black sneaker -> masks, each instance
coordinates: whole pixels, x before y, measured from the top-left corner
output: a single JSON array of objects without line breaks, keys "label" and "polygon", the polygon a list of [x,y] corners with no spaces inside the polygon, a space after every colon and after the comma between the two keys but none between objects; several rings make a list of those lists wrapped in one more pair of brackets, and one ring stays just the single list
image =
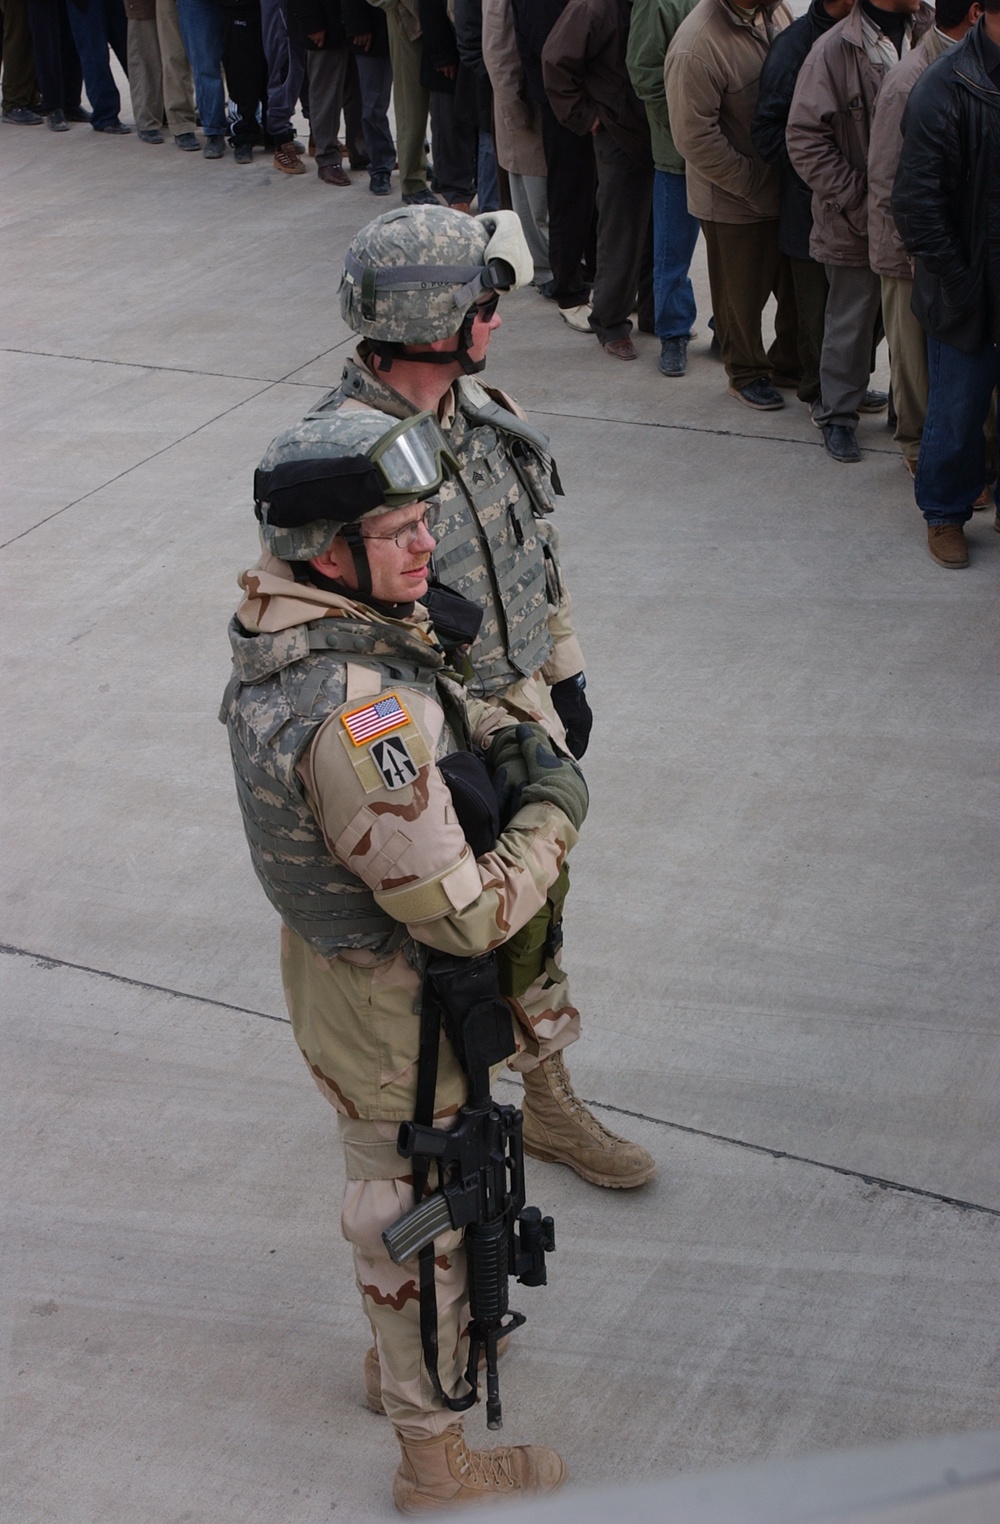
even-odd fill
[{"label": "black sneaker", "polygon": [[403,193],[401,198],[403,205],[440,205],[438,198],[430,189],[424,189],[415,193]]},{"label": "black sneaker", "polygon": [[138,130],[137,135],[140,141],[152,144],[162,144],[165,140],[161,132],[156,129],[144,129]]},{"label": "black sneaker", "polygon": [[237,164],[248,164],[252,162],[253,152],[252,144],[243,142],[234,145],[234,159]]},{"label": "black sneaker", "polygon": [[728,394],[750,408],[761,411],[777,410],[785,407],[785,401],[780,392],[765,379],[760,378],[752,381],[742,388],[737,388],[731,384],[728,389]]},{"label": "black sneaker", "polygon": [[673,377],[682,377],[687,371],[688,336],[677,336],[663,339],[661,343],[661,350],[657,366],[664,376]]},{"label": "black sneaker", "polygon": [[885,392],[870,389],[866,391],[861,401],[858,405],[858,412],[864,414],[876,414],[886,410],[889,403],[889,395]]},{"label": "black sneaker", "polygon": [[92,119],[92,114],[80,105],[66,108],[64,113],[67,121],[71,123],[90,123]]},{"label": "black sneaker", "polygon": [[855,431],[847,425],[829,424],[822,424],[822,431],[824,446],[828,454],[839,463],[858,463],[862,457],[857,443]]},{"label": "black sneaker", "polygon": [[63,132],[71,130],[65,112],[60,108],[55,108],[48,115],[47,124],[50,130],[58,132]]},{"label": "black sneaker", "polygon": [[371,171],[369,188],[371,193],[377,196],[384,196],[391,193],[391,175],[389,171],[383,169]]},{"label": "black sneaker", "polygon": [[101,133],[109,135],[127,135],[131,134],[132,128],[117,119],[106,125],[101,127],[95,127],[94,130]]},{"label": "black sneaker", "polygon": [[206,138],[202,151],[203,157],[207,159],[220,159],[224,156],[226,149],[225,137],[221,135],[211,135]]},{"label": "black sneaker", "polygon": [[2,122],[20,125],[40,125],[43,120],[42,115],[25,106],[13,106],[2,111]]},{"label": "black sneaker", "polygon": [[177,148],[183,151],[198,151],[200,144],[197,135],[190,131],[174,135],[174,141]]}]

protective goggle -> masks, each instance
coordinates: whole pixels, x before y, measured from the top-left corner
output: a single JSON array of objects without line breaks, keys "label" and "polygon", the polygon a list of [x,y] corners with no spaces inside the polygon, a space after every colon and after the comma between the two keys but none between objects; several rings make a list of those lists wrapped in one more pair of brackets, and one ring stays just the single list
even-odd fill
[{"label": "protective goggle", "polygon": [[434,412],[426,411],[411,418],[403,420],[385,434],[368,452],[369,458],[382,478],[386,503],[394,504],[424,497],[436,491],[443,481],[445,462],[458,472],[458,462],[443,435]]},{"label": "protective goggle", "polygon": [[363,454],[281,462],[268,472],[256,471],[254,493],[258,515],[276,528],[299,528],[322,521],[351,525],[382,505],[396,507],[432,495],[442,484],[446,464],[458,472],[458,464],[432,412],[427,411],[400,421]]}]

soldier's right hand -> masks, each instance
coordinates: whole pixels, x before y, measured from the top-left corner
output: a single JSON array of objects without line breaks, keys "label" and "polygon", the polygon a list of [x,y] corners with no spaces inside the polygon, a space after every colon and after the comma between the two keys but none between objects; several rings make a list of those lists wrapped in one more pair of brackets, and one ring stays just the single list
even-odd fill
[{"label": "soldier's right hand", "polygon": [[582,773],[574,761],[556,753],[545,730],[538,724],[524,723],[517,726],[515,732],[528,779],[520,794],[520,806],[539,801],[547,801],[556,805],[567,817],[578,832],[586,816],[589,803],[589,793]]}]

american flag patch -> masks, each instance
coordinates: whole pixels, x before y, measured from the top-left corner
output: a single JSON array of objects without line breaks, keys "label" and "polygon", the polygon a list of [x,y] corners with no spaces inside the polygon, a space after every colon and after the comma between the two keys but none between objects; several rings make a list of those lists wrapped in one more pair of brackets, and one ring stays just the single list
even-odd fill
[{"label": "american flag patch", "polygon": [[342,722],[355,746],[360,747],[375,738],[401,728],[410,723],[410,716],[395,696],[391,695],[342,716]]}]

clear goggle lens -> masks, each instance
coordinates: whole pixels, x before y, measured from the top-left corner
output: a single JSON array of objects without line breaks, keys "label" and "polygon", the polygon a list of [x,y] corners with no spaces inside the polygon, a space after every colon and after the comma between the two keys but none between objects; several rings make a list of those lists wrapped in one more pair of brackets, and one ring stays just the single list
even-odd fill
[{"label": "clear goggle lens", "polygon": [[448,461],[457,471],[457,464],[433,413],[426,412],[404,421],[382,438],[370,452],[370,457],[385,481],[387,501],[392,501],[393,497],[410,498],[428,494],[441,485],[444,473],[443,461]]}]

